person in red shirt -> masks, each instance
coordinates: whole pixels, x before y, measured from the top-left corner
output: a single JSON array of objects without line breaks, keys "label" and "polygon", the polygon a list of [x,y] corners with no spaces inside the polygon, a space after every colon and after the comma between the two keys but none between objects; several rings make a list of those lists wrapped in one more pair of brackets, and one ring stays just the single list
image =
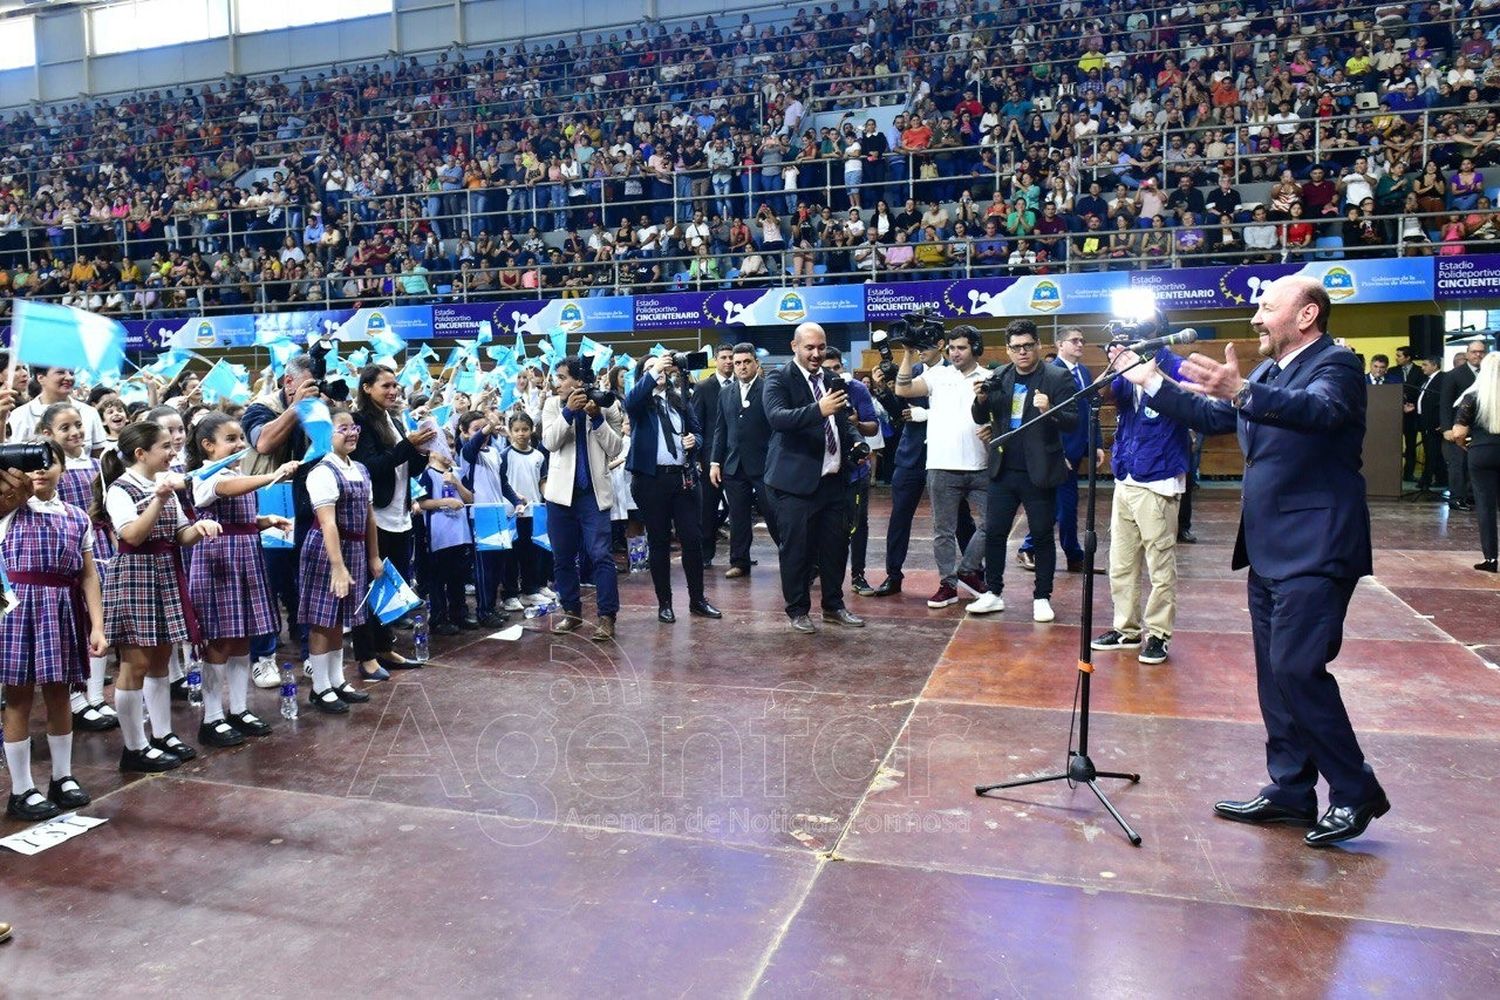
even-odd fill
[{"label": "person in red shirt", "polygon": [[955,115],[961,119],[963,113],[967,112],[976,122],[982,115],[984,110],[982,105],[976,98],[973,90],[965,91],[963,98],[957,105],[955,109]]}]

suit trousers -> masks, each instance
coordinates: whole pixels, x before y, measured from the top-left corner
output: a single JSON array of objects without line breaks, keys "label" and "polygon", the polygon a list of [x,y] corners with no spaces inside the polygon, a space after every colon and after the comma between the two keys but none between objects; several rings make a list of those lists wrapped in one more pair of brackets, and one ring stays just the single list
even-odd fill
[{"label": "suit trousers", "polygon": [[1057,550],[1052,536],[1055,516],[1055,488],[1035,486],[1026,470],[1003,470],[989,484],[986,525],[983,531],[976,532],[975,538],[984,540],[986,589],[997,595],[1002,593],[1008,537],[1018,509],[1024,507],[1028,521],[1033,526],[1044,526],[1036,533],[1034,599],[1050,599],[1056,570]]},{"label": "suit trousers", "polygon": [[724,490],[714,486],[708,476],[709,466],[707,462],[699,465],[699,480],[698,487],[700,510],[700,527],[702,559],[705,564],[711,564],[717,555],[718,529],[726,520],[726,516],[723,512]]},{"label": "suit trousers", "polygon": [[1250,570],[1248,589],[1260,706],[1267,733],[1267,766],[1271,781],[1260,793],[1277,804],[1299,809],[1316,807],[1315,784],[1320,773],[1328,783],[1331,806],[1358,806],[1376,797],[1382,791],[1358,744],[1335,678],[1326,667],[1340,652],[1346,611],[1357,579],[1302,576],[1273,581]]},{"label": "suit trousers", "polygon": [[729,553],[729,565],[749,571],[751,567],[751,546],[753,538],[753,512],[757,510],[765,520],[773,542],[779,542],[776,517],[763,481],[741,474],[723,478],[723,493],[728,507],[730,532]]},{"label": "suit trousers", "polygon": [[579,566],[581,557],[586,557],[595,583],[598,615],[616,615],[619,610],[619,595],[616,568],[610,553],[610,512],[599,508],[593,490],[574,490],[570,506],[547,501],[548,536],[553,550],[553,571],[562,608],[575,615],[580,614],[582,605]]},{"label": "suit trousers", "polygon": [[830,612],[843,609],[842,585],[849,540],[847,487],[841,474],[822,476],[812,496],[800,496],[767,486],[781,536],[779,543],[780,574],[787,615],[793,619],[811,611],[809,583],[815,572],[820,581],[822,610]]},{"label": "suit trousers", "polygon": [[1435,430],[1423,430],[1421,434],[1423,458],[1422,472],[1418,484],[1420,490],[1435,486],[1440,488],[1446,484],[1446,469],[1442,449],[1444,443],[1439,432]]},{"label": "suit trousers", "polygon": [[1466,501],[1473,498],[1467,470],[1468,458],[1467,451],[1459,445],[1443,439],[1442,452],[1447,470],[1450,501]]},{"label": "suit trousers", "polygon": [[1470,473],[1474,491],[1482,557],[1487,560],[1495,560],[1497,556],[1497,505],[1500,501],[1500,446],[1491,444],[1470,450],[1469,456]]},{"label": "suit trousers", "polygon": [[1408,418],[1403,421],[1403,480],[1415,480],[1417,446],[1419,431],[1416,424],[1411,415],[1404,415]]},{"label": "suit trousers", "polygon": [[701,537],[700,490],[685,488],[682,468],[660,467],[656,475],[636,473],[631,476],[631,493],[646,530],[650,570],[659,606],[671,608],[673,600],[671,577],[671,541],[674,530],[680,544],[682,565],[686,579],[690,601],[697,602],[704,599],[704,560],[705,544]]},{"label": "suit trousers", "polygon": [[1175,590],[1176,576],[1175,553],[1180,497],[1166,497],[1142,486],[1116,481],[1114,488],[1110,534],[1109,568],[1110,588],[1114,611],[1113,628],[1126,635],[1137,636],[1143,632],[1140,598],[1140,575],[1143,562],[1152,586],[1145,605],[1144,631],[1164,639],[1171,637],[1175,618]]}]

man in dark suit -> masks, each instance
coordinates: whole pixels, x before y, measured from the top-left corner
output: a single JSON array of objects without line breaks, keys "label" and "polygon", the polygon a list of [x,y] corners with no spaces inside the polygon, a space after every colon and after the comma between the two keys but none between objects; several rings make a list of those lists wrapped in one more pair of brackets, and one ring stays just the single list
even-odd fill
[{"label": "man in dark suit", "polygon": [[1477,337],[1468,344],[1464,354],[1457,356],[1455,366],[1443,375],[1440,392],[1439,429],[1443,438],[1442,451],[1448,472],[1449,508],[1457,510],[1473,510],[1473,498],[1467,472],[1467,452],[1462,446],[1450,439],[1458,397],[1474,383],[1480,363],[1487,352],[1487,341]]},{"label": "man in dark suit", "polygon": [[850,627],[862,627],[865,622],[844,608],[842,585],[849,544],[849,514],[846,492],[848,458],[854,431],[844,413],[849,401],[847,393],[825,378],[821,366],[826,348],[826,334],[817,323],[802,323],[796,330],[792,343],[793,361],[767,375],[762,401],[772,433],[768,447],[765,480],[781,536],[779,543],[780,573],[787,614],[794,630],[808,634],[818,631],[810,618],[809,582],[815,570],[820,581],[823,621]]},{"label": "man in dark suit", "polygon": [[[1011,361],[976,386],[972,414],[975,423],[990,425],[985,566],[986,592],[965,607],[972,614],[1004,611],[1002,595],[1006,544],[1017,510],[1024,506],[1035,544],[1035,576],[1032,620],[1049,623],[1055,616],[1049,603],[1057,564],[1053,533],[1056,488],[1073,473],[1065,458],[1062,435],[1074,429],[1079,419],[1076,406],[1052,407],[1052,402],[1066,399],[1074,383],[1065,369],[1040,362],[1040,347],[1035,322],[1021,318],[1008,324],[1005,341]],[[1042,414],[1048,417],[1001,443],[1001,437]]]},{"label": "man in dark suit", "polygon": [[1371,385],[1394,384],[1402,384],[1402,379],[1399,373],[1391,371],[1389,359],[1385,354],[1376,354],[1371,359],[1369,372],[1366,378],[1366,382]]},{"label": "man in dark suit", "polygon": [[1417,386],[1412,405],[1422,443],[1423,469],[1417,484],[1419,490],[1426,490],[1435,486],[1441,488],[1446,484],[1446,472],[1441,446],[1441,434],[1439,430],[1441,405],[1441,387],[1444,376],[1439,358],[1433,357],[1422,360],[1420,371],[1414,382]]},{"label": "man in dark suit", "polygon": [[723,521],[721,514],[723,491],[710,477],[711,447],[717,430],[721,412],[720,401],[723,391],[734,384],[732,361],[734,348],[728,344],[721,344],[716,351],[714,372],[696,385],[692,400],[692,406],[697,423],[702,432],[703,447],[698,450],[700,478],[702,547],[704,566],[712,566],[717,553],[718,530]]},{"label": "man in dark suit", "polygon": [[[1318,848],[1356,837],[1391,805],[1362,753],[1335,680],[1326,667],[1340,652],[1345,614],[1359,578],[1372,572],[1370,519],[1361,467],[1367,394],[1359,361],[1326,334],[1330,300],[1319,281],[1295,276],[1278,279],[1264,293],[1252,322],[1266,360],[1243,378],[1232,345],[1226,347],[1224,365],[1196,352],[1182,365],[1183,384],[1165,379],[1152,363],[1125,373],[1145,390],[1154,408],[1210,434],[1237,432],[1245,460],[1241,519],[1232,568],[1250,567],[1248,587],[1260,706],[1267,731],[1267,761],[1271,782],[1249,801],[1221,801],[1213,808],[1223,818],[1248,823],[1313,825],[1304,842]],[[1318,819],[1315,786],[1320,773],[1329,785],[1329,808]],[[1122,364],[1132,364],[1135,355],[1125,351]]]},{"label": "man in dark suit", "polygon": [[708,450],[692,408],[679,392],[687,376],[677,370],[669,354],[643,359],[638,365],[636,382],[623,403],[630,420],[630,446],[625,465],[631,476],[631,491],[647,534],[650,570],[659,605],[658,620],[666,625],[675,622],[671,578],[671,539],[674,531],[681,545],[681,560],[689,592],[689,612],[694,615],[715,620],[723,616],[707,599],[704,592],[704,569],[700,539],[699,484],[697,480],[696,454]]},{"label": "man in dark suit", "polygon": [[1419,366],[1412,358],[1412,348],[1408,345],[1395,350],[1397,364],[1395,370],[1403,387],[1403,481],[1415,480],[1417,448],[1420,432],[1420,424],[1416,412],[1417,399],[1426,377]]},{"label": "man in dark suit", "polygon": [[771,429],[766,417],[763,398],[764,384],[753,344],[741,343],[733,349],[732,362],[735,379],[730,388],[720,392],[720,411],[712,447],[709,480],[722,489],[728,509],[730,532],[730,567],[725,578],[747,577],[751,571],[752,507],[764,517],[773,542],[779,540],[774,509],[766,493],[764,476]]},{"label": "man in dark suit", "polygon": [[[1082,396],[1071,404],[1078,410],[1077,424],[1062,436],[1064,455],[1073,472],[1057,487],[1055,499],[1058,544],[1066,560],[1068,572],[1081,572],[1084,564],[1084,554],[1078,538],[1077,510],[1078,502],[1078,474],[1085,466],[1089,434],[1089,401]],[[1086,387],[1094,377],[1082,363],[1086,342],[1082,332],[1076,327],[1061,327],[1054,334],[1056,357],[1048,363],[1064,370],[1073,384],[1069,395]],[[1018,551],[1018,562],[1029,571],[1035,568],[1032,539],[1029,530]]]}]

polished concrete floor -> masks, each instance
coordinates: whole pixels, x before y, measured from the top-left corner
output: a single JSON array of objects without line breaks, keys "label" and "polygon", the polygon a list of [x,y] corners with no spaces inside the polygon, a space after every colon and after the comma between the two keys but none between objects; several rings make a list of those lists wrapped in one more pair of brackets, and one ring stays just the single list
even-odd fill
[{"label": "polished concrete floor", "polygon": [[[345,719],[304,714],[257,745],[209,754],[169,775],[125,781],[115,770],[119,734],[78,737],[75,772],[97,798],[85,812],[110,822],[33,858],[0,851],[0,917],[18,928],[0,952],[0,995],[602,996],[1495,996],[1500,975],[1500,805],[1495,798],[1500,738],[1500,577],[1477,574],[1474,516],[1413,504],[1376,504],[1377,574],[1357,591],[1337,672],[1360,738],[1395,807],[1345,850],[1310,851],[1296,829],[1254,829],[1214,820],[1213,799],[1252,793],[1264,779],[1243,577],[1228,570],[1238,493],[1217,488],[1199,501],[1198,545],[1179,547],[1179,617],[1168,663],[1146,667],[1125,653],[1096,655],[1092,749],[1099,767],[1140,771],[1140,785],[1105,784],[1145,843],[1133,849],[1088,791],[1050,783],[976,799],[973,784],[1055,769],[1063,760],[1074,693],[1081,576],[1059,575],[1052,626],[1029,621],[1030,575],[1010,566],[1012,610],[982,619],[924,606],[935,581],[923,508],[904,596],[850,601],[870,627],[806,637],[787,631],[770,545],[750,581],[709,580],[724,621],[688,619],[679,574],[678,624],[658,625],[649,579],[625,576],[618,642],[605,646],[533,632],[514,643],[472,635],[440,645],[428,670],[399,675]],[[885,497],[877,493],[870,565],[881,566]],[[1107,627],[1109,589],[1101,576],[1095,620]],[[275,692],[255,692],[254,708],[274,718]],[[179,733],[196,734],[187,706],[177,706]]]}]

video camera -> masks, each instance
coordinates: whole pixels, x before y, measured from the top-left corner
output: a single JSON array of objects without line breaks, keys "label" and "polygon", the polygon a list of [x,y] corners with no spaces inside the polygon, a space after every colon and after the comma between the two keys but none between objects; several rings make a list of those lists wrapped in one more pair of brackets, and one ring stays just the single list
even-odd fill
[{"label": "video camera", "polygon": [[0,444],[0,470],[15,470],[27,473],[46,469],[51,466],[54,458],[51,448],[46,444],[33,442],[21,443]]},{"label": "video camera", "polygon": [[334,402],[345,402],[349,395],[349,387],[347,382],[341,379],[329,382],[327,359],[334,348],[334,344],[328,337],[320,337],[309,344],[308,352],[311,362],[311,373],[321,394]]},{"label": "video camera", "polygon": [[[937,319],[929,307],[908,313],[888,327],[888,343],[893,346],[909,347],[919,352],[936,349],[947,337],[946,330],[941,320]],[[882,353],[882,359],[886,360],[886,353]]]}]

